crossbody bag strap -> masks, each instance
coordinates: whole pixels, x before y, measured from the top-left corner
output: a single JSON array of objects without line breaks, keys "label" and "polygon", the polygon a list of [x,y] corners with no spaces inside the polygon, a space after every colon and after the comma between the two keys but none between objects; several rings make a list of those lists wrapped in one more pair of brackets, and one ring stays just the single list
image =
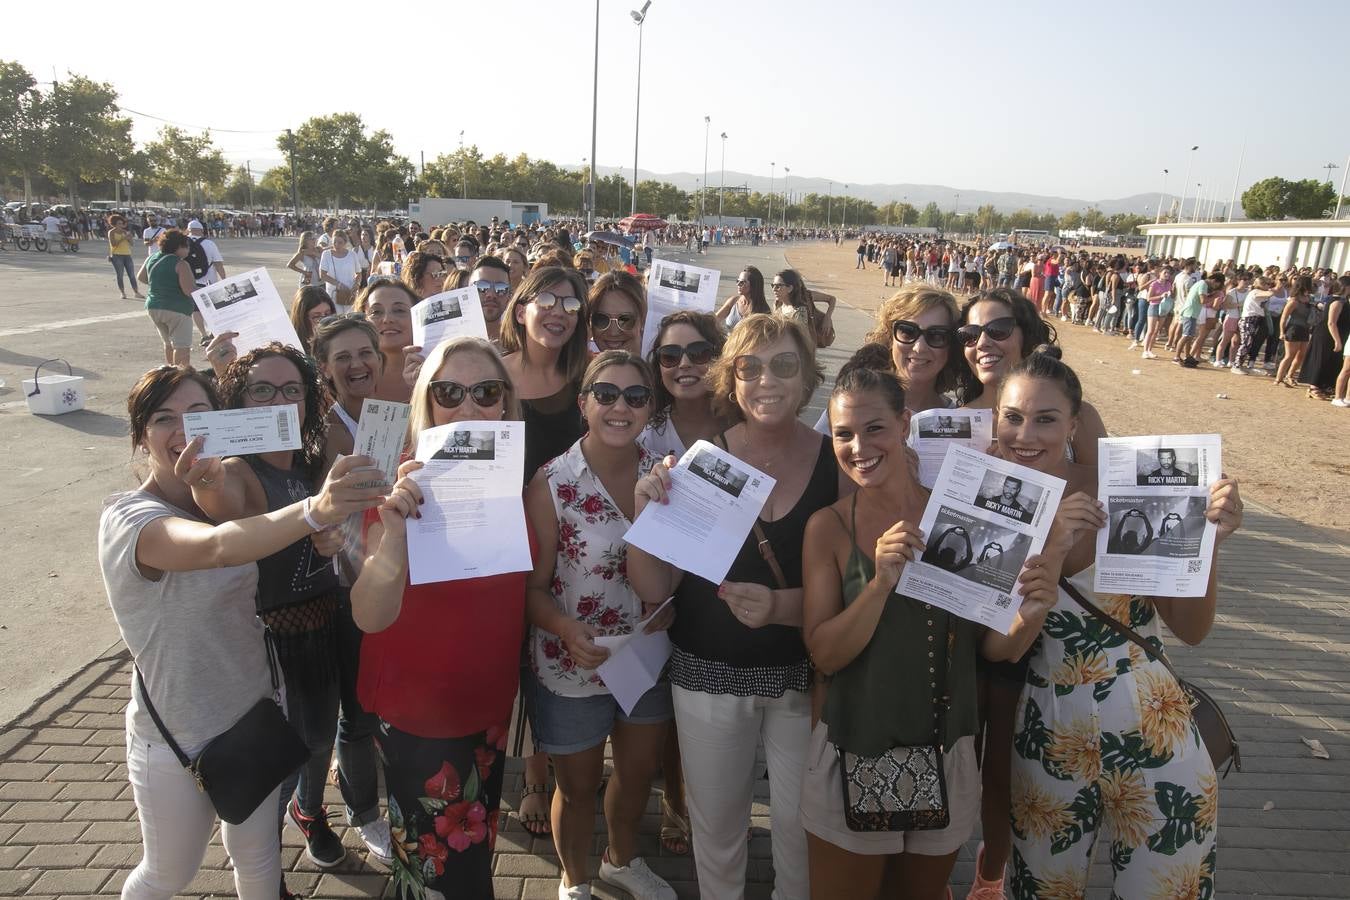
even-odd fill
[{"label": "crossbody bag strap", "polygon": [[[759,551],[769,568],[779,590],[788,590],[787,581],[780,564],[777,559],[774,549],[763,528],[761,520],[757,514],[751,529]],[[715,439],[716,443],[729,453],[729,448],[723,434],[718,434]]]},{"label": "crossbody bag strap", "polygon": [[138,687],[146,710],[167,744],[184,768],[192,768],[192,762],[171,735],[151,701],[148,689],[138,664],[134,664],[134,668]]},{"label": "crossbody bag strap", "polygon": [[1165,655],[1157,651],[1146,639],[1133,629],[1108,615],[1091,602],[1064,577],[1060,577],[1059,586],[1077,603],[1115,633],[1141,647],[1149,658],[1161,663],[1179,684],[1184,682]]}]

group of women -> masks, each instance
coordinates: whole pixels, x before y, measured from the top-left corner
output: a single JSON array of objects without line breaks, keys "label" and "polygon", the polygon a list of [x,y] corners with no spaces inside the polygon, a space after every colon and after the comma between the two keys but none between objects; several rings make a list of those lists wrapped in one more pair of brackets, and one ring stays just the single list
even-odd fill
[{"label": "group of women", "polygon": [[[411,344],[410,310],[423,296],[402,280],[370,280],[345,314],[306,285],[297,295],[294,320],[307,348],[272,346],[237,356],[227,334],[207,347],[215,378],[170,364],[145,374],[128,399],[133,448],[145,472],[138,489],[110,497],[100,524],[100,558],[114,614],[143,675],[128,712],[128,764],[146,851],[123,895],[170,898],[192,879],[212,832],[213,808],[166,746],[168,734],[192,756],[273,688],[268,661],[280,667],[289,718],[314,755],[242,824],[222,826],[240,897],[269,897],[282,886],[277,837],[282,813],[304,834],[311,860],[333,866],[345,853],[322,807],[322,783],[336,736],[339,780],[349,822],[390,868],[401,896],[490,897],[510,715],[519,685],[537,752],[526,761],[526,801],[544,802],[550,766],[557,785],[546,817],[519,810],[530,831],[551,834],[562,868],[559,898],[589,898],[596,804],[607,823],[598,878],[643,899],[675,896],[639,854],[638,829],[653,782],[664,782],[665,850],[693,853],[701,897],[743,897],[758,744],[767,754],[775,893],[781,898],[944,897],[956,854],[980,816],[985,836],[972,898],[1000,898],[1009,860],[1012,896],[1081,897],[1097,835],[1109,837],[1118,896],[1199,896],[1214,879],[1215,779],[1175,683],[1160,665],[1108,638],[1057,587],[1062,576],[1090,589],[1095,533],[1106,520],[1095,498],[1095,450],[1105,428],[1053,347],[1054,333],[1019,292],[998,289],[958,305],[949,292],[915,282],[882,305],[876,330],[834,382],[824,435],[799,419],[824,379],[814,338],[834,299],[810,293],[791,269],[774,276],[775,308],[765,301],[762,274],[748,267],[718,314],[680,312],[663,319],[650,352],[640,354],[646,292],[637,277],[614,271],[590,283],[572,267],[540,264],[509,285],[493,342],[460,337],[425,352]],[[1009,636],[989,631],[894,591],[900,571],[925,548],[918,524],[928,493],[916,482],[906,441],[913,412],[960,404],[996,410],[996,454],[1069,480],[1050,541],[1021,575],[1022,608]],[[422,515],[416,461],[403,462],[392,485],[351,449],[364,398],[410,402],[409,447],[422,430],[459,421],[509,419],[526,422],[525,508],[534,558],[533,571],[438,584],[410,585],[405,520]],[[721,584],[679,570],[622,540],[646,504],[670,501],[674,462],[697,439],[710,440],[776,480],[758,520]],[[944,828],[856,832],[846,823],[839,757],[926,744],[939,748],[951,815]],[[185,412],[285,403],[300,408],[302,449],[219,461],[182,436]],[[596,671],[608,654],[595,637],[668,628],[673,650],[666,677],[625,712]],[[1109,613],[1156,638],[1162,621],[1189,643],[1208,632],[1216,603],[1214,578],[1202,599],[1098,597]],[[1237,484],[1225,478],[1212,487],[1208,513],[1222,543],[1242,519]],[[1190,813],[1158,809],[1162,778],[1199,798]],[[481,297],[497,302],[496,273],[482,258],[472,272]],[[383,766],[388,816],[379,817],[375,765]],[[1182,835],[1159,851],[1156,833]]]}]

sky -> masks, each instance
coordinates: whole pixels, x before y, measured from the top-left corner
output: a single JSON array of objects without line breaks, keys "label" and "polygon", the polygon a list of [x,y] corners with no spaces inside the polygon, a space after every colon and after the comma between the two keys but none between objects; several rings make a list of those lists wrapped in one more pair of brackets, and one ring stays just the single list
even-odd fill
[{"label": "sky", "polygon": [[[703,173],[706,130],[708,171],[720,170],[723,131],[727,171],[817,177],[839,182],[941,184],[957,189],[1011,191],[1098,200],[1159,191],[1167,168],[1169,194],[1179,193],[1186,173],[1225,200],[1240,170],[1240,190],[1262,177],[1327,178],[1327,162],[1344,168],[1350,149],[1350,57],[1334,42],[1350,28],[1350,3],[1343,0],[1130,2],[913,2],[909,0],[652,0],[643,35],[640,168],[647,171]],[[232,164],[252,160],[255,175],[280,161],[275,135],[310,116],[355,110],[370,127],[386,129],[413,164],[458,147],[460,131],[486,154],[528,155],[577,166],[591,154],[591,104],[596,6],[591,0],[403,4],[234,2],[163,15],[147,7],[109,17],[108,4],[77,0],[61,8],[66,25],[55,29],[50,5],[10,3],[0,41],[0,59],[19,60],[41,81],[74,72],[115,85],[124,108],[184,125],[207,126]],[[628,14],[641,0],[600,0],[598,163],[632,169],[638,29]],[[152,140],[162,121],[134,114],[136,139]],[[178,49],[191,47],[197,63],[174,64]]]}]

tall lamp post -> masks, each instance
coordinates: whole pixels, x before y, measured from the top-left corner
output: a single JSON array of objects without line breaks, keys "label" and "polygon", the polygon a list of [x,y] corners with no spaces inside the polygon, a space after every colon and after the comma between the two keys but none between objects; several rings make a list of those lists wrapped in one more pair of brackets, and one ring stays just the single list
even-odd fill
[{"label": "tall lamp post", "polygon": [[708,141],[710,128],[710,116],[705,115],[705,148],[702,183],[704,188],[700,194],[699,221],[700,226],[704,225],[705,209],[706,206],[707,172]]},{"label": "tall lamp post", "polygon": [[827,211],[827,228],[832,226],[832,195],[833,181],[828,182]]},{"label": "tall lamp post", "polygon": [[586,192],[586,208],[587,230],[594,230],[595,216],[596,157],[597,143],[598,97],[598,72],[600,13],[600,0],[595,1],[595,35],[593,69],[592,143],[589,176]]},{"label": "tall lamp post", "polygon": [[1159,201],[1157,209],[1157,215],[1155,219],[1155,224],[1162,223],[1163,207],[1166,190],[1167,178],[1169,171],[1165,167],[1162,171],[1163,178]]},{"label": "tall lamp post", "polygon": [[467,199],[467,167],[464,155],[464,130],[461,130],[459,134],[460,163],[462,178],[462,199]]},{"label": "tall lamp post", "polygon": [[[844,208],[841,221],[841,229],[846,230],[846,226],[847,212],[849,200],[849,196],[845,193],[844,198]],[[845,184],[844,187],[845,192],[847,192],[849,185]]]},{"label": "tall lamp post", "polygon": [[786,229],[786,216],[787,206],[789,201],[788,184],[790,176],[790,168],[785,165],[785,174],[784,193],[782,215],[782,227]]},{"label": "tall lamp post", "polygon": [[1186,174],[1183,180],[1183,191],[1178,212],[1178,222],[1184,221],[1185,204],[1187,197],[1187,193],[1194,157],[1194,151],[1198,150],[1198,144],[1190,148],[1191,153],[1188,157],[1188,162]]},{"label": "tall lamp post", "polygon": [[640,105],[641,76],[642,64],[642,47],[643,27],[646,15],[651,4],[651,0],[646,0],[640,11],[636,10],[630,11],[630,15],[638,27],[639,36],[638,47],[637,74],[636,82],[637,86],[635,109],[635,124],[633,186],[630,214],[635,215],[637,211],[638,165]]},{"label": "tall lamp post", "polygon": [[771,224],[772,220],[772,202],[774,195],[774,188],[776,163],[771,161],[771,178],[770,189],[768,197],[768,208],[765,220],[766,224]]},{"label": "tall lamp post", "polygon": [[725,182],[725,149],[727,137],[726,132],[722,132],[720,136],[722,144],[721,163],[721,172],[719,188],[719,201],[718,208],[719,230],[722,226],[723,214],[723,198]]}]

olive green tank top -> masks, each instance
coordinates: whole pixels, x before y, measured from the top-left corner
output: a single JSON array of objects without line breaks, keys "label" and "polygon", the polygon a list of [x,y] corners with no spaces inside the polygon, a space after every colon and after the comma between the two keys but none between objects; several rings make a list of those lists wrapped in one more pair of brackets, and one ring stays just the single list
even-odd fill
[{"label": "olive green tank top", "polygon": [[[821,719],[828,725],[828,738],[835,746],[864,756],[876,756],[895,746],[929,745],[933,742],[935,686],[941,682],[941,668],[949,662],[943,647],[950,626],[953,632],[946,688],[951,701],[945,720],[944,749],[949,750],[958,738],[977,733],[976,651],[984,627],[912,598],[891,591],[872,637],[856,658],[831,678]],[[856,543],[856,493],[854,494],[848,529],[852,548],[843,576],[842,593],[845,606],[854,601],[876,574],[873,561],[861,552]]]}]

